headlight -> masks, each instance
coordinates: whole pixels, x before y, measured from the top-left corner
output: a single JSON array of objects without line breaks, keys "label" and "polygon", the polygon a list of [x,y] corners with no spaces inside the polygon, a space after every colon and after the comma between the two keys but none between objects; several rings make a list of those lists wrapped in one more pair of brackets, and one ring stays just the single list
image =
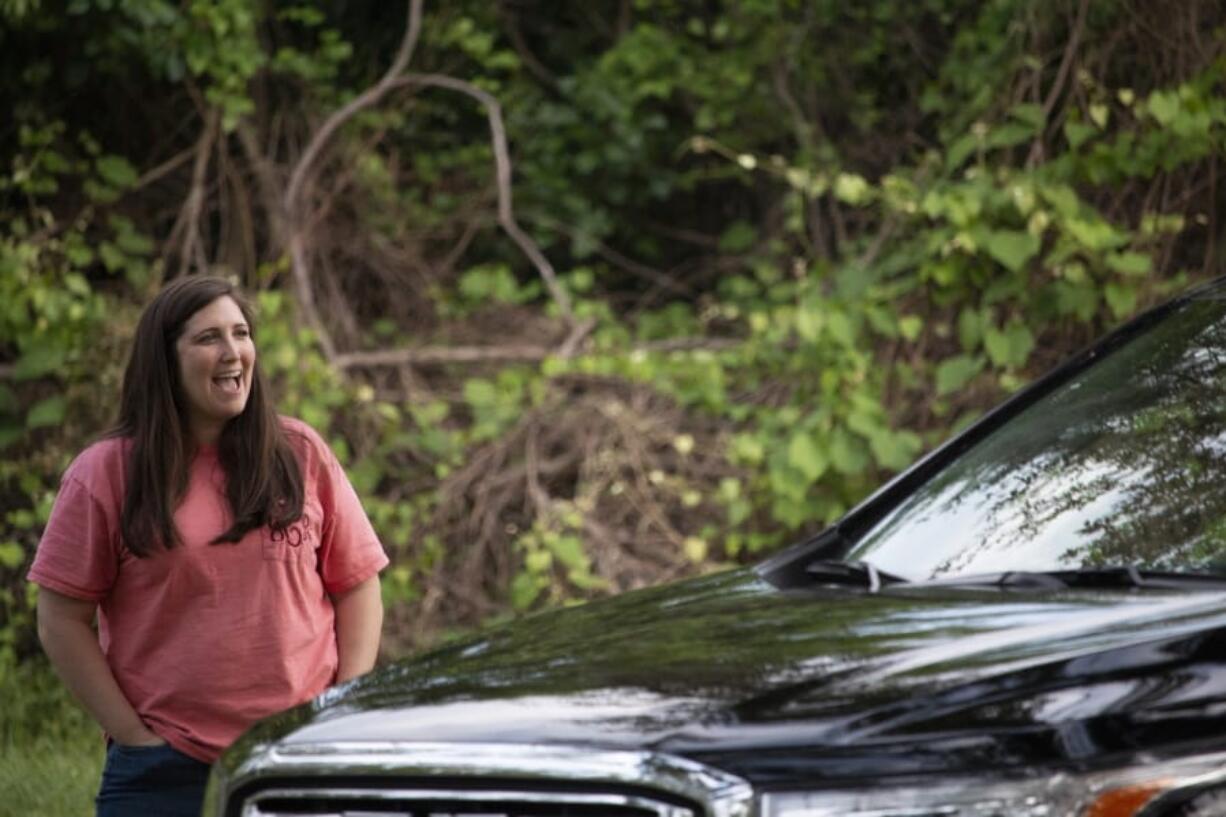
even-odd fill
[{"label": "headlight", "polygon": [[1226,817],[1226,753],[1174,761],[1148,762],[1133,768],[1080,775],[1063,773],[1009,781],[964,780],[956,783],[885,785],[865,790],[769,792],[761,795],[760,815],[770,817]]}]

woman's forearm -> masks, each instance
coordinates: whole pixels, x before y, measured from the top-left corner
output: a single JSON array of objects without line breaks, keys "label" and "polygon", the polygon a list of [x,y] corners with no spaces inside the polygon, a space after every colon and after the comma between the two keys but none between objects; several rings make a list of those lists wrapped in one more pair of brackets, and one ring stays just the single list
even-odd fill
[{"label": "woman's forearm", "polygon": [[112,739],[123,745],[152,745],[164,742],[144,724],[119,687],[106,661],[91,625],[94,605],[48,591],[44,588],[39,592],[38,613],[38,631],[41,643],[56,672],[70,691]]},{"label": "woman's forearm", "polygon": [[383,618],[383,610],[379,580],[377,574],[347,591],[332,598],[335,614],[338,657],[337,683],[344,682],[373,669],[377,657]]}]

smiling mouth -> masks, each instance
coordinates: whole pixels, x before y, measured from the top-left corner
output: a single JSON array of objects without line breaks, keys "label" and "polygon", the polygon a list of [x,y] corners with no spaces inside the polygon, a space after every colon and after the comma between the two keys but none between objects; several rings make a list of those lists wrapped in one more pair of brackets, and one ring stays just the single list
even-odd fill
[{"label": "smiling mouth", "polygon": [[213,378],[213,382],[224,392],[231,395],[238,395],[241,391],[241,374],[236,374]]}]

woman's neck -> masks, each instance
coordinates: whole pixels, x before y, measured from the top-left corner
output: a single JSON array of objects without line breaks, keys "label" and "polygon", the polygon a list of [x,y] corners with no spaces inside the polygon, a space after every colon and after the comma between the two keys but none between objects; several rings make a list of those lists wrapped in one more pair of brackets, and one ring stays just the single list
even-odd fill
[{"label": "woman's neck", "polygon": [[210,423],[196,422],[191,424],[189,431],[191,443],[196,447],[216,447],[220,439],[224,427],[224,423]]}]

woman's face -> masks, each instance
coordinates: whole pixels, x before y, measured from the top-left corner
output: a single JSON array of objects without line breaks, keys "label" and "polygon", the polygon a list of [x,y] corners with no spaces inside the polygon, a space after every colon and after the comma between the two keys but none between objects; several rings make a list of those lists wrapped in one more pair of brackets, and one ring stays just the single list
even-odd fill
[{"label": "woman's face", "polygon": [[210,444],[216,442],[225,423],[242,412],[249,397],[256,354],[249,326],[238,304],[230,296],[221,296],[196,312],[186,321],[176,344],[181,390],[190,430],[197,443]]}]

